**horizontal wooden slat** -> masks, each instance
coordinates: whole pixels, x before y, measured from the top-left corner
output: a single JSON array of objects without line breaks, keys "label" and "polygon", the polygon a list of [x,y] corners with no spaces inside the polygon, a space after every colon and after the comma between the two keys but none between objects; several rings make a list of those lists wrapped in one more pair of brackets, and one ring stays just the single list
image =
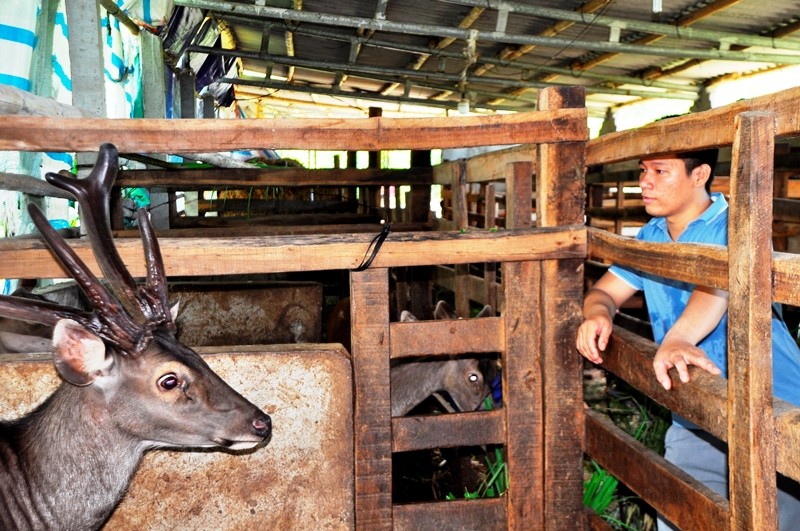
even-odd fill
[{"label": "horizontal wooden slat", "polygon": [[502,410],[498,410],[428,416],[396,417],[392,419],[392,452],[402,452],[426,449],[465,446],[475,446],[491,444],[501,444],[505,442],[504,414]]},{"label": "horizontal wooden slat", "polygon": [[485,531],[502,531],[508,529],[506,521],[506,498],[486,498],[471,500],[456,500],[443,502],[393,505],[393,531],[417,531],[425,529],[441,531],[459,531],[471,529]]},{"label": "horizontal wooden slat", "polygon": [[731,145],[733,141],[735,116],[746,111],[758,111],[771,112],[776,115],[776,132],[779,137],[800,133],[800,115],[796,112],[800,104],[800,87],[781,92],[741,101],[700,113],[693,113],[656,122],[643,127],[609,134],[591,140],[587,143],[586,166],[592,166],[639,158],[643,155],[702,149],[706,148]]},{"label": "horizontal wooden slat", "polygon": [[[588,228],[589,257],[634,267],[642,271],[695,284],[724,289],[728,286],[727,270],[728,252],[724,246],[697,244],[657,243],[639,241],[594,228]],[[775,301],[800,307],[800,265],[800,256],[791,253],[773,252],[773,297]]]},{"label": "horizontal wooden slat", "polygon": [[525,143],[582,141],[588,138],[585,108],[499,115],[433,118],[293,119],[208,120],[204,119],[110,119],[0,116],[0,150],[17,151],[68,151],[93,152],[104,142],[115,144],[120,152],[173,153],[214,152],[247,149],[368,150],[452,148]]},{"label": "horizontal wooden slat", "polygon": [[28,175],[7,173],[0,173],[0,190],[6,190],[15,191],[32,195],[54,197],[69,199],[73,199],[72,194],[54,186],[42,179],[38,179]]},{"label": "horizontal wooden slat", "polygon": [[466,165],[466,176],[467,182],[483,182],[501,180],[505,180],[507,173],[506,167],[508,163],[523,161],[535,162],[536,158],[537,146],[533,144],[522,145],[472,156],[464,160],[444,162],[433,168],[433,180],[435,184],[451,185],[456,166],[462,163]]},{"label": "horizontal wooden slat", "polygon": [[727,289],[727,251],[725,247],[711,245],[644,242],[614,234],[610,232],[594,228],[588,228],[589,255],[593,258],[631,266],[643,271],[691,283],[724,289]]},{"label": "horizontal wooden slat", "polygon": [[285,186],[285,187],[310,186],[389,185],[431,184],[432,178],[432,168],[388,169],[318,169],[312,170],[304,168],[256,168],[252,169],[196,169],[174,170],[122,170],[115,182],[115,186],[130,187],[170,186],[185,190],[202,188]]},{"label": "horizontal wooden slat", "polygon": [[[199,276],[352,269],[359,265],[370,247],[373,234],[346,234],[342,235],[307,235],[208,239],[204,238],[163,239],[159,241],[168,276]],[[581,225],[561,228],[436,233],[428,232],[390,233],[373,262],[373,267],[395,267],[425,265],[529,260],[586,257],[586,231]],[[61,278],[64,274],[41,241],[6,242],[0,239],[0,278]],[[118,241],[117,246],[123,261],[135,277],[145,277],[144,257],[141,242],[129,240]],[[69,242],[81,258],[99,275],[99,271],[87,241]]]},{"label": "horizontal wooden slat", "polygon": [[[318,234],[379,233],[382,227],[380,223],[359,223],[347,224],[341,224],[307,225],[303,224],[299,225],[246,224],[227,226],[214,226],[210,224],[200,224],[196,227],[178,228],[156,231],[156,235],[159,239],[196,237],[197,238],[242,237],[254,237],[274,235],[307,235]],[[398,232],[426,230],[427,224],[422,222],[392,222],[392,230]],[[113,231],[114,238],[139,238],[139,232],[135,229]],[[227,218],[202,218],[206,220],[221,219]]]},{"label": "horizontal wooden slat", "polygon": [[[680,382],[673,370],[673,389],[666,392],[655,379],[652,364],[657,348],[657,344],[616,326],[609,345],[603,356],[605,362],[601,365],[669,409],[677,412],[723,441],[727,440],[727,380],[709,374],[695,367],[689,367],[691,381],[685,384]],[[785,401],[775,398],[773,407],[776,417],[776,438],[778,442],[777,471],[800,481],[800,460],[795,449],[800,447],[800,409]]]},{"label": "horizontal wooden slat", "polygon": [[591,410],[585,410],[586,452],[608,471],[663,514],[681,529],[719,529],[729,517],[727,500],[714,492],[615,426],[611,421]]},{"label": "horizontal wooden slat", "polygon": [[484,317],[479,319],[436,320],[391,323],[390,329],[393,359],[413,356],[455,354],[482,352],[499,352],[505,348],[503,321],[500,317]]}]

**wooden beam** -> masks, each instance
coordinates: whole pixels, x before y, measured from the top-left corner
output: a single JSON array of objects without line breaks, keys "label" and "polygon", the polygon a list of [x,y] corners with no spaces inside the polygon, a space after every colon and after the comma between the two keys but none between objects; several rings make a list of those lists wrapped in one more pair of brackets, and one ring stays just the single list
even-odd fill
[{"label": "wooden beam", "polygon": [[115,144],[120,152],[171,153],[215,152],[242,149],[285,149],[364,150],[453,148],[524,143],[584,141],[588,136],[585,108],[498,115],[433,118],[372,118],[367,120],[317,119],[258,119],[236,120],[172,119],[107,119],[0,116],[0,150],[19,151],[66,151],[95,152],[104,141]]},{"label": "wooden beam", "polygon": [[450,184],[457,164],[466,164],[467,176],[467,183],[478,182],[499,181],[505,179],[507,164],[515,162],[535,162],[537,150],[537,144],[527,144],[493,151],[476,155],[464,160],[452,161],[446,161],[434,167],[433,179],[435,184]]},{"label": "wooden beam", "polygon": [[[165,239],[159,241],[168,276],[225,275],[351,269],[360,264],[374,236],[370,234],[341,234],[337,235],[305,235],[223,238],[212,239],[200,238]],[[581,225],[554,229],[505,230],[496,232],[476,231],[449,233],[422,232],[390,233],[375,259],[373,267],[390,267],[444,264],[460,264],[493,261],[539,260],[543,258],[580,257],[586,253],[585,230]],[[60,278],[66,275],[41,241],[9,242],[0,240],[0,278]],[[137,240],[116,241],[120,255],[134,277],[143,277],[146,273],[141,242]],[[69,243],[93,271],[100,275],[87,240]]]},{"label": "wooden beam", "polygon": [[504,413],[500,408],[495,410],[430,416],[396,417],[392,418],[393,452],[404,452],[425,449],[490,445],[501,445],[505,442]]},{"label": "wooden beam", "polygon": [[657,509],[681,529],[719,529],[722,522],[728,521],[728,504],[727,500],[664,459],[624,432],[607,419],[588,409],[585,414],[586,444],[587,453],[609,472]]},{"label": "wooden beam", "polygon": [[500,352],[505,344],[504,332],[501,317],[485,317],[480,319],[463,319],[397,322],[390,325],[393,359],[425,355],[453,355],[470,352]]},{"label": "wooden beam", "polygon": [[115,182],[115,186],[124,187],[175,187],[183,190],[194,189],[214,189],[226,187],[255,187],[278,186],[289,187],[312,186],[381,185],[432,184],[432,171],[430,167],[403,169],[315,169],[278,167],[272,168],[260,168],[253,166],[252,169],[221,169],[213,168],[173,170],[122,170]]},{"label": "wooden beam", "polygon": [[775,473],[775,438],[772,405],[773,398],[772,347],[772,298],[763,294],[771,293],[772,271],[771,264],[772,176],[774,153],[774,114],[759,112],[746,112],[736,117],[733,150],[729,222],[728,387],[728,450],[731,529],[776,529],[778,525]]},{"label": "wooden beam", "polygon": [[[548,528],[568,529],[582,519],[584,425],[583,421],[582,376],[583,358],[575,352],[576,332],[582,320],[581,303],[583,292],[583,259],[561,259],[541,261],[541,342],[543,398],[549,398],[543,405],[544,425],[544,455],[545,521]],[[585,142],[539,144],[536,187],[537,227],[551,227],[584,222],[585,194]],[[557,109],[585,107],[584,87],[550,87],[539,92],[539,110],[552,112]]]},{"label": "wooden beam", "polygon": [[771,94],[734,103],[708,111],[680,116],[653,123],[640,128],[608,134],[587,142],[586,161],[587,167],[640,158],[644,154],[648,155],[732,145],[734,140],[734,120],[736,115],[746,111],[760,111],[774,113],[777,120],[775,133],[779,136],[795,135],[800,132],[800,115],[795,111],[800,105],[800,87],[786,90],[778,94]]},{"label": "wooden beam", "polygon": [[[695,284],[727,290],[728,285],[727,270],[728,251],[726,247],[714,245],[643,242],[613,234],[607,231],[588,227],[589,256],[592,258],[631,266],[643,271]],[[795,289],[800,283],[800,258],[797,254],[772,252],[773,275],[773,300],[800,307],[800,290]]]}]

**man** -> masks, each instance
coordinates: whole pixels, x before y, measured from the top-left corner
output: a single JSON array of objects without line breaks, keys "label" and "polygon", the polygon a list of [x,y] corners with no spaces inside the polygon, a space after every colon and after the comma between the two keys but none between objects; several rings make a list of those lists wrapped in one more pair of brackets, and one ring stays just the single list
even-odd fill
[{"label": "man", "polygon": [[[674,368],[682,382],[689,382],[688,366],[694,365],[714,374],[725,376],[727,367],[727,292],[659,277],[627,267],[613,266],[586,293],[583,308],[584,321],[578,329],[577,348],[589,361],[600,364],[611,333],[613,317],[620,306],[640,289],[644,292],[655,341],[659,346],[653,362],[655,377],[667,391],[673,386],[668,370]],[[656,242],[691,242],[727,245],[728,206],[723,194],[710,192],[717,158],[717,149],[662,155],[640,161],[640,183],[645,210],[653,217],[638,233],[637,239]],[[665,446],[667,459],[723,496],[728,496],[726,445],[679,416],[673,414],[673,423],[666,435]],[[774,313],[772,322],[774,391],[777,397],[800,405],[800,351],[782,320]],[[780,476],[778,497],[781,529],[800,529],[800,485]],[[670,529],[665,522],[659,521],[659,529]]]}]

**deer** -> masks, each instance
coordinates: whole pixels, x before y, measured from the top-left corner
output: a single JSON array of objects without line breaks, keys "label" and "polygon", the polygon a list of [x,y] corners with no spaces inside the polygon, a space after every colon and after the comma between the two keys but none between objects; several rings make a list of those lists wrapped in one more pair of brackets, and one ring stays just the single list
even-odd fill
[{"label": "deer", "polygon": [[[390,371],[391,387],[391,413],[393,417],[404,416],[428,397],[438,391],[446,391],[459,411],[473,411],[478,409],[490,391],[480,367],[480,361],[476,358],[454,358],[445,360],[408,362],[391,367]],[[456,314],[445,301],[440,300],[435,307],[434,319],[457,319]],[[418,321],[416,317],[407,310],[402,310],[400,322]],[[491,305],[485,305],[476,317],[484,317],[494,314]]]},{"label": "deer", "polygon": [[92,310],[79,310],[47,301],[0,295],[0,316],[34,322],[53,327],[52,338],[53,363],[62,380],[58,388],[34,410],[22,418],[0,422],[0,529],[96,529],[103,525],[120,502],[146,451],[159,448],[211,448],[234,452],[255,451],[271,439],[272,419],[223,381],[195,351],[175,340],[175,309],[169,305],[164,264],[148,213],[142,209],[137,214],[148,273],[143,285],[137,286],[114,244],[110,226],[109,195],[118,171],[118,153],[112,144],[101,145],[96,163],[86,179],[49,173],[46,180],[76,196],[94,255],[110,288],[106,288],[66,241],[52,229],[40,208],[29,204],[28,212],[52,253],[80,286],[91,302]]}]

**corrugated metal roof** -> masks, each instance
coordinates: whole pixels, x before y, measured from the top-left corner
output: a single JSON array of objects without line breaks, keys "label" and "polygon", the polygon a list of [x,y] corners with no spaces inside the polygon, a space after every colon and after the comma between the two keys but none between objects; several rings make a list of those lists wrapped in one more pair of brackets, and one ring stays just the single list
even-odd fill
[{"label": "corrugated metal roof", "polygon": [[[201,46],[190,46],[188,54],[221,53],[238,58],[238,76],[220,80],[232,83],[238,98],[259,102],[262,113],[290,114],[293,105],[298,115],[336,115],[339,106],[344,117],[352,108],[383,107],[386,113],[423,108],[455,110],[463,98],[476,113],[534,109],[538,89],[553,84],[577,84],[587,86],[587,105],[594,115],[604,115],[607,109],[648,98],[696,100],[700,91],[722,76],[754,72],[787,64],[800,64],[800,1],[758,0],[663,0],[663,12],[653,13],[653,3],[641,0],[602,0],[574,1],[532,0],[512,2],[493,0],[379,0],[372,2],[345,0],[175,0],[175,5],[200,10],[229,29],[234,48],[220,53]],[[316,113],[307,103],[319,103]]]}]

